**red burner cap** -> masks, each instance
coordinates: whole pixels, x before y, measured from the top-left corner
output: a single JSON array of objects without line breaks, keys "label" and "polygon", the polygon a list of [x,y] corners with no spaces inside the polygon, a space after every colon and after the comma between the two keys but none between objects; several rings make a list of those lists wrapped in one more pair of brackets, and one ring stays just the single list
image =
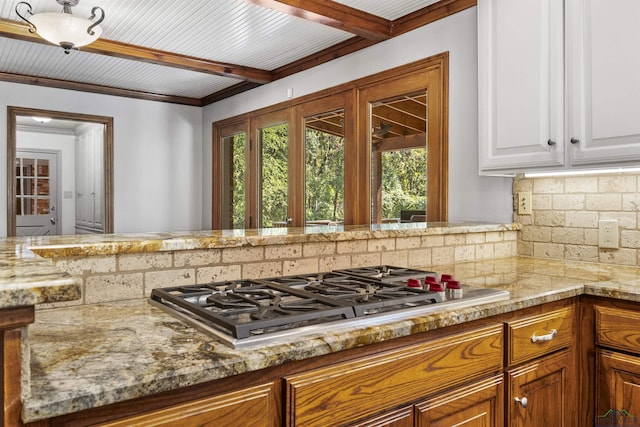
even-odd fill
[{"label": "red burner cap", "polygon": [[453,280],[451,280],[447,282],[447,288],[450,289],[460,289],[460,285],[459,281]]},{"label": "red burner cap", "polygon": [[441,284],[437,283],[433,283],[429,284],[429,291],[434,292],[443,292],[444,290]]},{"label": "red burner cap", "polygon": [[409,278],[407,282],[407,286],[413,288],[422,288],[422,284],[420,280],[420,279],[413,278]]}]

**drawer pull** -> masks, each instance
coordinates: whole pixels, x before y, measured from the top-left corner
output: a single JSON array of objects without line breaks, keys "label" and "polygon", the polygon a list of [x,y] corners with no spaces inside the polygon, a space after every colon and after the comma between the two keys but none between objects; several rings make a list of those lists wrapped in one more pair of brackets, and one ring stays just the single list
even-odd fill
[{"label": "drawer pull", "polygon": [[553,329],[549,334],[537,336],[535,334],[531,336],[531,342],[535,343],[536,342],[547,341],[551,341],[557,334],[557,330]]},{"label": "drawer pull", "polygon": [[519,404],[523,408],[527,408],[528,403],[528,399],[525,397],[521,398],[515,397],[515,402]]}]

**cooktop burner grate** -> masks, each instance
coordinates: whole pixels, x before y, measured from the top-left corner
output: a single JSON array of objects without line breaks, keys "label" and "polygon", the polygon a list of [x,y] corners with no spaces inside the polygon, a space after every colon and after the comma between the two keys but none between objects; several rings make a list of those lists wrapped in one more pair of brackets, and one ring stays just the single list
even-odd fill
[{"label": "cooktop burner grate", "polygon": [[388,266],[369,267],[255,280],[240,280],[152,289],[151,303],[235,347],[240,343],[262,342],[273,337],[285,337],[301,331],[309,332],[328,331],[346,321],[355,325],[357,319],[401,318],[412,313],[421,313],[443,302],[451,306],[468,304],[473,299],[482,300],[507,297],[509,292],[486,289],[464,290],[465,301],[446,301],[441,292],[431,292],[425,289],[426,276],[439,277],[433,272]]},{"label": "cooktop burner grate", "polygon": [[349,304],[281,285],[256,281],[245,281],[240,283],[236,282],[229,288],[229,282],[222,284],[216,283],[205,285],[184,286],[153,289],[151,299],[183,312],[188,312],[221,329],[235,338],[242,338],[277,330],[283,327],[303,326],[323,318],[331,321],[351,318],[356,316]]}]

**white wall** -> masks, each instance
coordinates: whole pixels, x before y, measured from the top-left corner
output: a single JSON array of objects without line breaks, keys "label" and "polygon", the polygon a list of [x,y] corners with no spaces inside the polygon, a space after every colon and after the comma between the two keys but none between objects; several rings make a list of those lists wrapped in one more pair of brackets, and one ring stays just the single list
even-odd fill
[{"label": "white wall", "polygon": [[[476,8],[472,8],[419,29],[347,56],[208,106],[200,108],[4,82],[0,82],[0,110],[15,106],[109,116],[114,117],[114,168],[115,182],[114,219],[116,232],[129,232],[206,229],[211,225],[211,170],[212,158],[211,123],[226,118],[284,101],[290,87],[296,97],[311,93],[446,51],[450,51],[449,172],[449,221],[467,220],[508,222],[512,220],[511,179],[477,176],[477,57]],[[6,189],[6,114],[0,114],[0,188]],[[0,237],[6,236],[6,196],[0,199]]]},{"label": "white wall", "polygon": [[18,150],[23,149],[33,149],[56,150],[60,152],[58,168],[58,175],[60,178],[60,193],[57,195],[62,205],[57,205],[58,217],[58,221],[60,221],[61,234],[75,234],[75,198],[67,199],[62,198],[65,191],[71,191],[75,196],[75,135],[72,133],[49,133],[41,131],[31,131],[27,130],[18,130],[16,144]]},{"label": "white wall", "polygon": [[[114,232],[129,232],[183,230],[198,230],[202,228],[202,175],[202,112],[200,108],[112,96],[4,82],[0,82],[0,111],[5,111],[0,116],[0,188],[6,189],[6,164],[7,106],[34,108],[114,117]],[[6,197],[0,197],[0,236],[6,236]]]},{"label": "white wall", "polygon": [[450,69],[449,82],[449,221],[465,220],[511,222],[512,216],[511,178],[483,177],[478,176],[477,135],[478,124],[477,101],[477,30],[476,11],[474,7],[403,35],[316,67],[207,106],[203,110],[203,161],[204,179],[203,224],[209,227],[211,223],[211,179],[212,145],[211,123],[223,119],[285,101],[288,87],[292,89],[295,97],[302,96],[449,50]]}]

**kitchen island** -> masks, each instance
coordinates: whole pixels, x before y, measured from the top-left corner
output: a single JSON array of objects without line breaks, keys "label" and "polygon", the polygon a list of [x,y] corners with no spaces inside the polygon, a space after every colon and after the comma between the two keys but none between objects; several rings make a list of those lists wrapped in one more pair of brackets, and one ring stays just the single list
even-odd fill
[{"label": "kitchen island", "polygon": [[[224,380],[249,376],[259,377],[263,372],[328,356],[340,361],[340,356],[361,348],[370,348],[416,335],[441,330],[544,304],[567,300],[582,295],[600,296],[630,301],[640,301],[640,270],[636,268],[508,256],[503,258],[441,264],[425,263],[421,267],[444,273],[452,273],[466,285],[509,290],[509,299],[456,310],[444,310],[372,327],[340,327],[330,333],[312,334],[301,339],[236,350],[226,346],[150,305],[144,297],[67,306],[37,310],[35,323],[28,327],[28,337],[24,340],[23,363],[23,403],[22,416],[25,422],[32,422],[110,405],[205,384],[229,386]],[[109,245],[121,252],[176,250],[176,241],[159,246],[147,236],[137,245],[132,244],[133,239],[112,239],[126,242],[117,246],[101,235],[94,244],[34,245],[28,247],[48,256],[58,250],[81,258],[97,252],[105,254]],[[420,240],[434,231],[409,231],[408,237],[396,228],[374,238],[389,239],[389,233]],[[478,225],[475,230],[469,226],[451,233],[457,235],[489,230],[501,232],[506,226]],[[291,237],[275,237],[280,244],[292,244],[290,239],[316,244],[306,233],[291,233]],[[63,280],[71,280],[70,289],[77,289],[78,284],[65,272],[58,272]],[[371,240],[377,231],[358,230]],[[195,239],[189,245],[196,245],[196,251],[202,250],[202,241]],[[332,240],[324,232],[315,239]],[[440,226],[440,234],[455,230]],[[70,265],[69,259],[61,265]],[[38,302],[51,302],[41,298]],[[52,301],[63,300],[56,296]]]}]

